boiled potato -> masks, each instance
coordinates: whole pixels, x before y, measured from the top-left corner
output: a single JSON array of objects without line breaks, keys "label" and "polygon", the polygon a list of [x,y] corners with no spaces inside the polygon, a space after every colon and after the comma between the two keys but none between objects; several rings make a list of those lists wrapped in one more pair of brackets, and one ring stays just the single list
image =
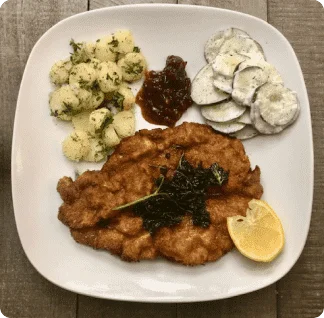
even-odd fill
[{"label": "boiled potato", "polygon": [[53,65],[50,71],[50,78],[52,82],[56,85],[61,85],[67,83],[69,79],[69,75],[72,67],[72,64],[70,60],[60,60]]},{"label": "boiled potato", "polygon": [[111,118],[111,114],[109,110],[105,108],[101,108],[101,109],[96,110],[91,113],[89,119],[89,124],[91,131],[93,131],[96,133],[102,132],[101,131],[106,123],[107,123],[107,119]]},{"label": "boiled potato", "polygon": [[88,59],[86,52],[85,54],[84,46],[84,42],[76,42],[72,39],[71,38],[70,45],[73,50],[73,52],[70,57],[70,59],[73,65],[80,64],[78,63],[86,62]]},{"label": "boiled potato", "polygon": [[95,56],[96,44],[92,42],[83,42],[83,47],[82,47],[84,51],[86,58],[87,59],[86,62],[91,59],[95,58]]},{"label": "boiled potato", "polygon": [[75,130],[81,130],[87,132],[91,131],[90,130],[89,119],[91,112],[89,111],[84,111],[72,117],[72,123]]},{"label": "boiled potato", "polygon": [[91,137],[89,138],[90,146],[90,150],[87,154],[83,159],[86,161],[91,162],[98,162],[104,159],[107,155],[107,148],[102,139],[98,137]]},{"label": "boiled potato", "polygon": [[144,57],[141,53],[128,53],[122,58],[118,61],[118,65],[122,72],[122,76],[125,81],[132,82],[141,79],[144,73],[147,66],[146,61]]},{"label": "boiled potato", "polygon": [[112,148],[116,146],[120,143],[120,139],[117,134],[112,124],[110,124],[103,130],[102,135],[103,140],[107,147]]},{"label": "boiled potato", "polygon": [[135,131],[135,117],[133,112],[128,110],[129,111],[122,111],[117,114],[113,117],[113,120],[112,125],[116,132],[119,138],[123,138],[134,135]]},{"label": "boiled potato", "polygon": [[91,98],[92,96],[92,92],[86,89],[82,88],[81,87],[79,83],[75,83],[75,84],[70,85],[74,93],[79,100],[81,110],[83,109],[85,110],[90,108],[91,109],[89,105],[90,105]]},{"label": "boiled potato", "polygon": [[[135,47],[133,36],[129,30],[118,30],[114,34],[98,39],[95,43],[89,42],[76,42],[72,39],[70,43],[73,50],[69,60],[62,60],[55,63],[50,70],[50,79],[56,85],[61,86],[50,94],[49,104],[52,115],[63,120],[72,120],[74,130],[62,143],[63,154],[69,159],[75,161],[85,160],[91,162],[101,161],[107,157],[108,151],[118,145],[122,138],[135,134],[135,120],[134,113],[130,111],[135,103],[135,96],[124,80],[131,82],[140,79],[143,75],[146,68],[146,62],[138,47]],[[109,103],[108,108],[100,108],[105,101]]]},{"label": "boiled potato", "polygon": [[132,108],[135,103],[135,97],[133,93],[132,92],[131,88],[129,88],[126,84],[123,84],[119,87],[118,92],[119,94],[123,96],[122,102],[122,106],[123,110],[128,110]]},{"label": "boiled potato", "polygon": [[89,61],[89,65],[94,69],[97,70],[99,65],[101,62],[99,59],[93,58]]},{"label": "boiled potato", "polygon": [[69,159],[73,161],[78,161],[85,157],[89,152],[90,150],[90,144],[89,140],[88,135],[85,131],[75,130],[63,141],[62,146],[63,152],[65,156]]},{"label": "boiled potato", "polygon": [[71,84],[78,83],[83,87],[91,87],[96,79],[97,79],[97,73],[95,69],[89,64],[85,63],[81,63],[76,65],[72,68],[69,78],[69,83]]},{"label": "boiled potato", "polygon": [[103,92],[101,90],[97,89],[96,90],[92,90],[92,95],[89,102],[89,106],[88,109],[95,109],[101,105],[104,100],[105,96]]},{"label": "boiled potato", "polygon": [[114,62],[117,60],[118,52],[118,42],[115,38],[114,35],[110,35],[97,40],[96,45],[95,54],[95,58],[99,59],[102,62],[107,62],[109,61]]},{"label": "boiled potato", "polygon": [[100,64],[99,63],[98,69],[99,73],[98,74],[98,83],[101,90],[105,93],[113,92],[117,90],[119,87],[121,83],[122,77],[122,72],[115,62],[104,62]]},{"label": "boiled potato", "polygon": [[129,53],[133,52],[134,46],[134,40],[132,35],[130,31],[128,30],[118,30],[118,31],[114,33],[115,40],[118,41],[118,53],[123,54]]},{"label": "boiled potato", "polygon": [[70,59],[73,65],[80,64],[78,63],[88,62],[93,58],[95,57],[95,52],[96,46],[94,43],[90,42],[81,42],[77,43],[72,39],[70,42],[71,47],[73,48],[73,52],[71,55]]},{"label": "boiled potato", "polygon": [[69,85],[66,85],[59,88],[50,94],[50,98],[49,103],[52,115],[59,118],[63,120],[71,120],[73,114],[81,111],[81,107],[79,99]]}]

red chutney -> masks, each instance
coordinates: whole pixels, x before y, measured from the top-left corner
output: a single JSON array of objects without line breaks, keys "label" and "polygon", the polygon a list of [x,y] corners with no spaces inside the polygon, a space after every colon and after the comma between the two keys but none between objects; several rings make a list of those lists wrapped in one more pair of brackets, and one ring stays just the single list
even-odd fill
[{"label": "red chutney", "polygon": [[191,82],[187,75],[185,68],[187,63],[180,57],[171,55],[167,58],[165,68],[161,71],[150,71],[145,73],[145,80],[141,89],[136,96],[136,103],[141,107],[143,118],[152,124],[165,125],[173,128],[182,115],[193,103],[191,96]]}]

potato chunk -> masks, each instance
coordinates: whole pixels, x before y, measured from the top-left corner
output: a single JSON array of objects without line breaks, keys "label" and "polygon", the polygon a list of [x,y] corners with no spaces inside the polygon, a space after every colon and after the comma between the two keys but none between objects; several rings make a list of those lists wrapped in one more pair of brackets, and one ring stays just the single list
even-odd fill
[{"label": "potato chunk", "polygon": [[128,110],[132,108],[135,103],[135,97],[131,89],[131,88],[124,84],[123,84],[119,87],[118,92],[119,94],[123,96],[122,99],[122,104],[123,110]]},{"label": "potato chunk", "polygon": [[97,73],[95,69],[91,66],[91,64],[84,63],[80,63],[80,64],[73,66],[69,78],[69,83],[71,84],[78,83],[83,87],[91,87],[96,79],[97,79]]},{"label": "potato chunk", "polygon": [[89,119],[91,112],[89,111],[84,111],[72,117],[72,124],[75,130],[79,130],[87,132],[91,131],[90,130]]},{"label": "potato chunk", "polygon": [[114,36],[115,35],[110,35],[97,40],[96,45],[95,54],[95,58],[99,59],[102,62],[107,62],[109,61],[114,62],[117,60],[118,52],[118,42]]},{"label": "potato chunk", "polygon": [[117,42],[118,40],[118,45],[117,50],[118,48],[118,53],[123,54],[125,54],[133,52],[134,46],[134,40],[132,34],[129,30],[118,30],[118,31],[114,33],[115,39]]},{"label": "potato chunk", "polygon": [[107,147],[112,148],[116,146],[120,143],[120,139],[117,134],[112,124],[111,124],[105,128],[104,129],[102,135],[103,140]]},{"label": "potato chunk", "polygon": [[121,111],[113,117],[113,120],[112,125],[116,132],[119,138],[123,138],[134,135],[135,131],[135,117],[133,112],[131,111]]},{"label": "potato chunk", "polygon": [[102,62],[98,67],[99,72],[98,75],[98,81],[100,89],[105,93],[113,92],[117,90],[119,87],[121,83],[122,77],[122,72],[115,62]]},{"label": "potato chunk", "polygon": [[107,122],[107,119],[111,118],[111,114],[109,110],[105,108],[101,108],[101,109],[96,110],[91,113],[89,118],[89,122],[90,130],[95,132],[96,133],[100,133]]},{"label": "potato chunk", "polygon": [[90,150],[87,154],[83,159],[86,161],[91,162],[98,162],[104,159],[107,155],[107,148],[102,139],[98,137],[91,137],[89,138],[90,146]]},{"label": "potato chunk", "polygon": [[80,102],[78,98],[74,92],[68,84],[59,88],[50,94],[50,98],[49,102],[52,115],[63,120],[71,120],[73,114],[79,112],[81,109]]},{"label": "potato chunk", "polygon": [[66,157],[70,160],[74,161],[78,161],[82,159],[89,153],[90,149],[90,144],[88,136],[86,132],[78,130],[75,130],[63,141],[62,146],[63,152]]},{"label": "potato chunk", "polygon": [[50,78],[52,82],[56,85],[61,85],[67,83],[69,79],[69,75],[72,68],[72,64],[70,60],[60,60],[53,65],[50,71]]},{"label": "potato chunk", "polygon": [[123,58],[118,61],[118,65],[122,71],[122,75],[123,79],[129,82],[137,81],[137,80],[141,79],[144,73],[147,66],[146,61],[144,57],[141,53],[128,53]]}]

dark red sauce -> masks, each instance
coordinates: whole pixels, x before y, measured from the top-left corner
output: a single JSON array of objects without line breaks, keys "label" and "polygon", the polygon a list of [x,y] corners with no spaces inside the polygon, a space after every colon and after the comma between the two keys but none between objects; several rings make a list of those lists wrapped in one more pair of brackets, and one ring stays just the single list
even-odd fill
[{"label": "dark red sauce", "polygon": [[152,71],[146,72],[143,85],[136,97],[136,102],[141,108],[143,117],[149,122],[155,124],[173,127],[187,109],[191,106],[193,102],[191,98],[191,82],[187,75],[185,68],[187,63],[180,57],[171,55],[167,58],[165,68],[161,71]]}]

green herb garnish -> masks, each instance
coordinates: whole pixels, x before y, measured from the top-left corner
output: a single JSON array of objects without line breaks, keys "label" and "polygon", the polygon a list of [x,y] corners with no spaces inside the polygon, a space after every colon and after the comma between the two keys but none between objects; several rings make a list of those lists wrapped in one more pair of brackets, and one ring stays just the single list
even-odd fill
[{"label": "green herb garnish", "polygon": [[94,90],[99,90],[100,89],[99,84],[97,78],[93,83],[91,88]]},{"label": "green herb garnish", "polygon": [[73,65],[78,64],[80,64],[79,63],[87,61],[88,59],[83,49],[83,43],[76,43],[72,38],[70,41],[70,44],[73,50],[73,53],[69,53],[71,54],[70,59]]},{"label": "green herb garnish", "polygon": [[104,122],[101,127],[101,130],[105,129],[107,127],[111,124],[112,124],[113,120],[114,120],[113,117],[108,117]]},{"label": "green herb garnish", "polygon": [[73,49],[74,53],[76,53],[79,49],[80,51],[82,47],[82,43],[77,43],[73,40],[75,39],[71,39],[69,45],[70,43],[70,45]]},{"label": "green herb garnish", "polygon": [[127,63],[126,62],[127,66],[122,66],[122,68],[124,68],[126,73],[129,74],[136,74],[136,75],[141,73],[143,71],[143,67],[140,62],[136,62],[138,63],[129,64]]},{"label": "green herb garnish", "polygon": [[119,85],[121,84],[121,81],[119,77],[115,77],[113,81],[114,84],[118,86]]},{"label": "green herb garnish", "polygon": [[89,88],[90,85],[88,84],[90,83],[82,79],[80,79],[78,83],[79,83],[80,87],[81,88],[85,89]]},{"label": "green herb garnish", "polygon": [[125,98],[124,95],[123,95],[118,92],[117,92],[112,96],[112,100],[111,100],[114,106],[119,108],[122,109],[123,109],[123,103]]},{"label": "green herb garnish", "polygon": [[133,48],[133,52],[138,53],[140,52],[140,48],[136,46]]},{"label": "green herb garnish", "polygon": [[119,43],[120,42],[116,39],[115,38],[113,35],[112,39],[113,40],[108,43],[109,44],[113,47],[117,47]]},{"label": "green herb garnish", "polygon": [[69,104],[65,102],[63,102],[63,104],[65,107],[64,111],[63,109],[62,112],[63,114],[70,115],[72,116],[77,114],[80,112],[78,111],[73,109],[73,107]]},{"label": "green herb garnish", "polygon": [[[128,207],[132,207],[135,214],[143,218],[143,227],[152,234],[160,227],[176,225],[180,223],[184,215],[189,214],[192,216],[193,224],[205,228],[210,225],[210,216],[206,209],[206,204],[207,192],[210,187],[221,187],[228,179],[228,172],[224,171],[219,165],[215,163],[208,169],[203,168],[201,164],[196,168],[191,165],[183,155],[180,159],[178,166],[172,178],[168,180],[162,174],[155,182],[157,188],[153,193],[130,203],[114,208],[114,210],[120,210]],[[165,175],[167,171],[163,171]]]}]

